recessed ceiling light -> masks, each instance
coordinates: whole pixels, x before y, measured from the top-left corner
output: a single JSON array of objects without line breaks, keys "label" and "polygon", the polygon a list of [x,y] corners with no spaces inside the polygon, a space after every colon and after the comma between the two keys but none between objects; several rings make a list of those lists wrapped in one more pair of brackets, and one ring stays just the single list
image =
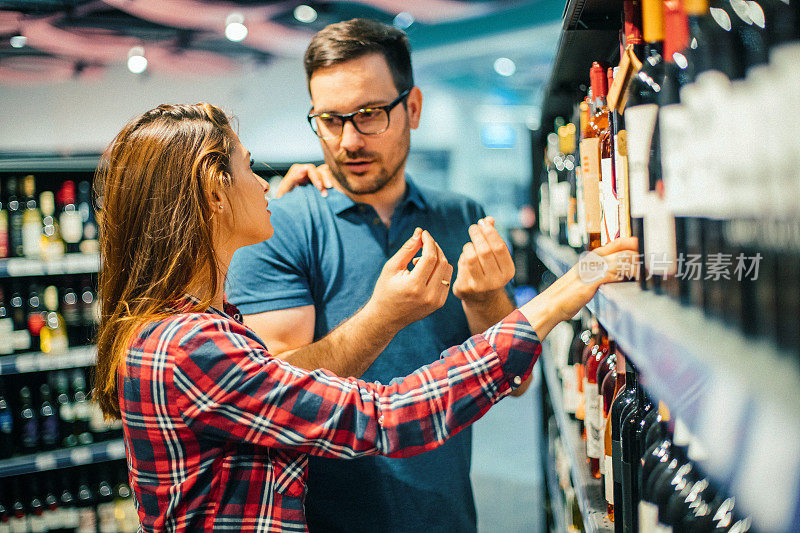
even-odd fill
[{"label": "recessed ceiling light", "polygon": [[248,29],[244,24],[244,14],[237,12],[231,12],[226,18],[225,36],[229,40],[235,42],[240,42],[245,39],[248,33]]},{"label": "recessed ceiling light", "polygon": [[127,67],[129,71],[135,74],[141,74],[147,69],[148,63],[147,59],[144,56],[144,48],[137,46],[130,49],[128,54]]},{"label": "recessed ceiling light", "polygon": [[318,14],[316,10],[309,5],[301,4],[295,8],[293,14],[296,20],[305,23],[311,23],[318,19]]},{"label": "recessed ceiling light", "polygon": [[14,48],[20,48],[24,47],[27,41],[26,37],[22,35],[16,35],[10,38],[10,45]]},{"label": "recessed ceiling light", "polygon": [[502,57],[497,59],[494,63],[494,70],[499,74],[506,77],[510,76],[514,74],[516,70],[516,66],[514,62],[508,58]]}]

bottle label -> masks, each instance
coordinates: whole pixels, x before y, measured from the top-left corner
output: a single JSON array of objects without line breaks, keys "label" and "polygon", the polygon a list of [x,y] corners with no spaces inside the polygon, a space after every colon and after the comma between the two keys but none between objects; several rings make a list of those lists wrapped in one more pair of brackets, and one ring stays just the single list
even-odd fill
[{"label": "bottle label", "polygon": [[595,459],[599,459],[601,452],[596,414],[597,394],[593,392],[587,378],[584,378],[583,386],[586,405],[585,423],[587,435],[587,456]]},{"label": "bottle label", "polygon": [[28,533],[47,533],[48,529],[47,524],[43,515],[44,514],[30,514],[28,518]]},{"label": "bottle label", "polygon": [[84,230],[82,216],[78,211],[63,211],[59,218],[61,232],[63,240],[67,243],[77,243],[82,239]]},{"label": "bottle label", "polygon": [[640,531],[655,531],[658,525],[658,506],[650,502],[649,502],[640,499],[638,512],[639,514],[639,525]]},{"label": "bottle label", "polygon": [[91,416],[91,404],[87,401],[79,401],[74,403],[74,415],[76,420],[89,421]]},{"label": "bottle label", "polygon": [[594,233],[599,234],[601,230],[601,216],[599,182],[600,180],[600,162],[599,139],[595,138],[581,140],[580,147],[584,206],[584,211],[587,233]]},{"label": "bottle label", "polygon": [[697,198],[692,198],[691,181],[687,166],[686,148],[688,148],[687,139],[688,134],[687,129],[691,121],[685,108],[680,103],[662,107],[659,111],[659,136],[662,154],[669,154],[669,157],[662,157],[662,172],[665,189],[665,198],[670,211],[676,214],[692,215],[690,206],[696,202]]},{"label": "bottle label", "polygon": [[61,405],[59,409],[59,414],[62,421],[69,423],[73,423],[75,419],[75,410],[73,405],[70,401]]},{"label": "bottle label", "polygon": [[62,508],[57,508],[46,511],[43,515],[45,519],[45,524],[48,531],[56,530],[61,528],[65,528],[64,516],[65,514]]},{"label": "bottle label", "polygon": [[618,202],[613,189],[613,158],[603,158],[601,161],[601,170],[602,178],[600,183],[601,195],[601,244],[606,244],[614,240],[619,235]]},{"label": "bottle label", "polygon": [[606,500],[609,504],[614,505],[614,492],[613,488],[614,484],[613,475],[613,458],[609,455],[605,455],[604,465],[605,467],[604,475],[605,497]]},{"label": "bottle label", "polygon": [[139,525],[138,515],[132,497],[117,502],[116,507],[116,515],[118,519],[118,528],[121,533],[135,533],[138,531]]},{"label": "bottle label", "polygon": [[77,533],[96,533],[96,516],[93,508],[80,508],[78,511],[78,522]]},{"label": "bottle label", "polygon": [[586,227],[585,206],[583,192],[583,180],[581,167],[576,167],[576,171],[575,175],[576,181],[576,195],[577,217],[577,229],[580,241],[578,247],[582,246],[588,242],[587,232]]},{"label": "bottle label", "polygon": [[628,168],[629,200],[631,217],[642,218],[647,211],[646,196],[649,189],[649,161],[651,144],[656,122],[658,115],[658,106],[654,104],[646,104],[626,108],[624,113],[627,136]]},{"label": "bottle label", "polygon": [[615,157],[616,196],[618,203],[619,237],[631,237],[629,190],[628,165],[627,150],[627,131],[621,130],[615,139],[616,152]]},{"label": "bottle label", "polygon": [[11,527],[8,520],[4,521],[0,521],[0,533],[11,533]]},{"label": "bottle label", "polygon": [[8,523],[10,527],[10,531],[13,533],[28,533],[28,520],[26,515],[21,517],[13,517],[9,519]]},{"label": "bottle label", "polygon": [[33,312],[28,317],[28,329],[31,335],[36,336],[40,334],[41,330],[45,324],[45,318],[41,312]]},{"label": "bottle label", "polygon": [[562,375],[563,380],[564,408],[568,414],[575,414],[577,407],[577,394],[576,371],[573,365],[568,365]]},{"label": "bottle label", "polygon": [[0,433],[5,434],[11,434],[13,430],[13,417],[10,409],[6,408],[0,411]]},{"label": "bottle label", "polygon": [[102,433],[108,430],[108,426],[105,420],[104,421],[104,416],[98,404],[94,402],[92,402],[90,407],[91,413],[89,424],[90,431],[97,434]]},{"label": "bottle label", "polygon": [[15,349],[13,339],[14,338],[13,321],[11,318],[2,318],[0,321],[0,355],[8,355],[13,353]]},{"label": "bottle label", "polygon": [[64,526],[62,526],[66,529],[75,529],[79,527],[80,521],[79,513],[77,509],[73,507],[67,508],[62,508],[62,514],[61,514]]},{"label": "bottle label", "polygon": [[8,214],[6,210],[0,209],[0,258],[4,258],[9,257],[10,253],[9,242],[9,235]]},{"label": "bottle label", "polygon": [[16,351],[27,351],[31,349],[31,335],[27,329],[14,331],[13,340],[13,344]]},{"label": "bottle label", "polygon": [[656,193],[651,193],[648,212],[644,215],[644,261],[646,269],[654,275],[671,276],[677,272],[677,252],[674,217],[670,213],[664,200],[658,197]]},{"label": "bottle label", "polygon": [[105,502],[107,503],[102,503],[97,506],[98,516],[99,533],[117,533],[117,525],[115,513],[115,507],[113,502]]},{"label": "bottle label", "polygon": [[42,231],[41,221],[37,220],[38,221],[23,222],[22,233],[23,254],[27,257],[39,258],[41,254],[41,241],[40,239]]}]

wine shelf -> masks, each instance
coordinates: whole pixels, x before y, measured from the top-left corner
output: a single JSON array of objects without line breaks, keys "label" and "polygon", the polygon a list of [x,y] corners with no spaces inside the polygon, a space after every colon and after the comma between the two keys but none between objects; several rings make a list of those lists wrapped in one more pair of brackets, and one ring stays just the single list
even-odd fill
[{"label": "wine shelf", "polygon": [[561,532],[568,531],[565,524],[566,512],[566,507],[564,504],[564,498],[560,489],[555,465],[554,452],[551,448],[547,458],[547,486],[550,500],[551,512],[554,522],[556,532]]},{"label": "wine shelf", "polygon": [[614,530],[614,525],[608,518],[606,514],[606,504],[602,480],[594,479],[590,474],[584,443],[581,438],[577,422],[569,418],[563,406],[563,397],[561,383],[556,370],[549,358],[549,347],[545,339],[542,355],[540,359],[546,384],[564,448],[570,462],[573,485],[584,522],[584,527],[587,533],[598,532],[610,532]]},{"label": "wine shelf", "polygon": [[[800,405],[800,372],[790,357],[769,343],[750,339],[722,323],[708,318],[699,309],[682,306],[668,297],[641,290],[635,281],[602,286],[588,307],[637,368],[645,389],[668,406],[674,415],[681,417],[710,454],[704,469],[724,486],[729,487],[760,528],[769,531],[782,531],[800,515]],[[536,237],[537,255],[552,273],[560,276],[576,263],[578,256],[571,248],[559,245],[549,238],[540,235]]]},{"label": "wine shelf", "polygon": [[0,461],[0,478],[27,474],[88,464],[121,459],[125,457],[124,441],[119,439],[71,448],[61,449],[5,459]]},{"label": "wine shelf", "polygon": [[0,277],[42,276],[47,275],[80,274],[96,273],[100,270],[100,253],[74,253],[66,254],[60,258],[48,261],[26,258],[10,258],[0,259]]},{"label": "wine shelf", "polygon": [[63,354],[54,355],[37,352],[0,357],[0,375],[14,374],[92,366],[96,360],[96,346],[83,346],[74,348]]}]

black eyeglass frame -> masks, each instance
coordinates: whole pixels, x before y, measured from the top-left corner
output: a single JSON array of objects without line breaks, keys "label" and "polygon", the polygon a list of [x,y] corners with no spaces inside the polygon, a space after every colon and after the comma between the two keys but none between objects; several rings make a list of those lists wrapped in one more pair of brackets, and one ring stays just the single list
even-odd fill
[{"label": "black eyeglass frame", "polygon": [[[385,105],[365,107],[353,112],[345,114],[325,113],[308,114],[307,119],[312,130],[318,138],[330,140],[341,137],[346,123],[351,122],[355,129],[362,135],[378,135],[387,131],[390,125],[390,116],[391,112],[403,99],[407,97],[410,92],[411,88],[402,92],[391,102]],[[387,125],[385,129],[379,132],[373,133],[366,133],[361,131],[353,119],[358,114],[368,110],[377,110],[379,109],[385,111],[387,118]],[[342,121],[342,132],[338,135],[330,137],[322,137],[314,127],[313,120],[323,115],[337,118]]]}]

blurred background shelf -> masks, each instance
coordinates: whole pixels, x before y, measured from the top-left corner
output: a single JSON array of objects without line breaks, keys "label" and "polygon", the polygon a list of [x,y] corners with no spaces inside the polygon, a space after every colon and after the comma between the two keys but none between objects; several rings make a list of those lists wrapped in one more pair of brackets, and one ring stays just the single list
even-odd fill
[{"label": "blurred background shelf", "polygon": [[10,458],[0,461],[0,478],[34,473],[94,463],[123,459],[125,455],[124,441],[119,439],[71,448],[67,448]]},{"label": "blurred background shelf", "polygon": [[50,275],[98,273],[100,269],[100,253],[75,253],[73,254],[66,254],[61,258],[49,261],[25,258],[12,258],[0,259],[0,278],[5,277],[39,276]]},{"label": "blurred background shelf", "polygon": [[65,354],[54,355],[38,352],[0,357],[0,375],[4,375],[53,370],[73,368],[93,365],[96,360],[96,346],[82,346],[69,349]]}]

